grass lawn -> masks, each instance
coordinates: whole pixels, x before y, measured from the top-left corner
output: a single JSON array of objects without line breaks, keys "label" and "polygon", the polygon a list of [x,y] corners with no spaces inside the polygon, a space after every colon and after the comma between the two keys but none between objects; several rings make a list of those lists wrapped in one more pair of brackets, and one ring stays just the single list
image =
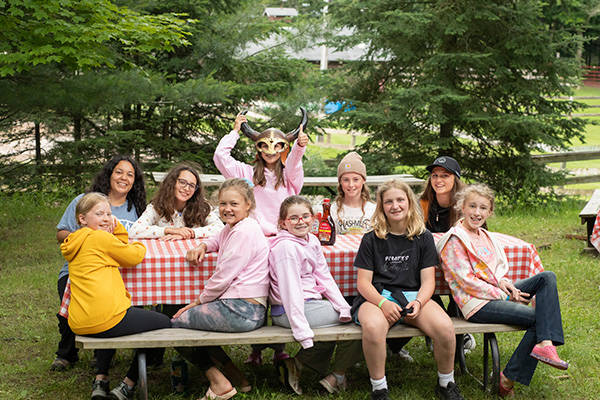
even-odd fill
[{"label": "grass lawn", "polygon": [[[88,365],[93,353],[86,351],[80,352],[81,361],[70,371],[62,373],[49,372],[48,368],[53,359],[59,337],[55,315],[59,304],[56,288],[57,274],[63,262],[55,238],[55,227],[69,199],[56,203],[37,198],[31,194],[12,199],[0,196],[0,273],[3,289],[0,298],[0,325],[2,348],[0,367],[0,399],[88,399],[95,372]],[[554,271],[558,277],[566,344],[559,349],[560,355],[571,363],[566,373],[540,364],[530,387],[517,386],[517,396],[529,399],[595,399],[600,391],[600,355],[595,349],[600,341],[599,293],[600,277],[597,259],[581,253],[583,241],[565,239],[565,234],[585,234],[577,215],[583,206],[583,202],[570,201],[560,205],[543,209],[517,211],[491,218],[490,228],[507,233],[544,247],[539,253],[546,269]],[[436,374],[432,354],[426,350],[423,338],[411,340],[407,347],[416,362],[411,364],[395,359],[388,361],[387,374],[393,399],[432,399]],[[236,346],[228,349],[233,358],[249,377],[254,387],[252,392],[234,398],[279,400],[297,397],[281,389],[269,360],[271,349],[264,352],[266,364],[257,370],[251,370],[242,364],[249,351],[249,346]],[[151,399],[171,399],[169,363],[173,350],[168,348],[164,367],[152,367],[148,372]],[[366,399],[370,388],[367,371],[364,364],[349,370],[350,388],[348,392],[328,398],[358,400]],[[316,399],[325,396],[318,383],[319,377],[307,371],[302,377],[303,399]],[[475,380],[469,376],[457,374],[458,383],[466,399],[486,399]],[[504,333],[498,335],[502,364],[505,364],[523,333]],[[192,367],[190,371],[189,396],[184,399],[196,399],[204,394],[208,383],[199,371]],[[118,351],[111,369],[112,386],[125,374],[132,352]],[[467,358],[468,369],[476,376],[481,376],[482,336],[476,335],[478,346]],[[294,355],[299,345],[288,345],[287,350]]]}]

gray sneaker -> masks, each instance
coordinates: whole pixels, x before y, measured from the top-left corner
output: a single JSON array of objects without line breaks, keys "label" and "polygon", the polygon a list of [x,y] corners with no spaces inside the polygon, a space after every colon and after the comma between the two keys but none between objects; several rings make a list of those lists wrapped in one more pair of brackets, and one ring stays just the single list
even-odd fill
[{"label": "gray sneaker", "polygon": [[134,396],[135,387],[131,389],[129,389],[128,385],[121,381],[109,394],[109,399],[124,400],[133,400]]},{"label": "gray sneaker", "polygon": [[108,399],[109,389],[110,391],[109,385],[109,381],[99,380],[94,380],[93,382],[91,399],[94,400],[101,400]]}]

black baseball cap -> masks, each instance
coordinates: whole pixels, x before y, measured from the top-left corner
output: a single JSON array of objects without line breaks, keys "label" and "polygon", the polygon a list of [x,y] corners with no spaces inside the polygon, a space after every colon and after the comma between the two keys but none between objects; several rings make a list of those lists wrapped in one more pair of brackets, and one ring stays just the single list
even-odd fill
[{"label": "black baseball cap", "polygon": [[430,172],[436,167],[441,167],[456,175],[460,180],[461,174],[461,170],[460,166],[457,161],[453,158],[448,156],[442,156],[437,158],[434,162],[425,168]]}]

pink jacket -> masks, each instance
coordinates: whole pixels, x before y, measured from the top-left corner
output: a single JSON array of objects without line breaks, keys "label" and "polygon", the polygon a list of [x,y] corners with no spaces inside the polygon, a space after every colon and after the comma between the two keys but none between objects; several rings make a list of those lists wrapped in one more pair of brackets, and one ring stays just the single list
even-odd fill
[{"label": "pink jacket", "polygon": [[257,222],[250,218],[246,218],[231,227],[228,223],[220,233],[205,240],[208,252],[218,251],[216,270],[207,282],[199,299],[203,304],[221,298],[244,298],[267,297],[269,293],[268,243]]},{"label": "pink jacket", "polygon": [[320,242],[315,235],[308,234],[308,241],[303,238],[299,238],[281,229],[271,243],[271,251],[269,257],[269,267],[271,280],[270,303],[284,306],[295,339],[305,348],[312,347],[314,334],[309,325],[304,313],[304,301],[311,299],[319,300],[326,298],[330,301],[334,309],[340,313],[340,322],[347,322],[351,320],[350,307],[342,295],[330,272],[322,251]]},{"label": "pink jacket", "polygon": [[449,285],[455,301],[466,319],[470,317],[472,313],[491,300],[506,300],[507,295],[498,287],[500,281],[508,271],[508,261],[504,250],[490,234],[484,229],[480,227],[480,234],[485,234],[490,238],[494,246],[494,251],[496,255],[496,269],[493,273],[485,263],[477,256],[467,233],[459,223],[442,236],[436,245],[440,258],[445,278]]},{"label": "pink jacket", "polygon": [[[273,171],[265,169],[266,186],[257,186],[253,189],[257,206],[253,216],[259,223],[265,236],[271,236],[277,234],[277,227],[279,207],[283,200],[291,195],[298,195],[303,186],[304,174],[302,164],[302,157],[306,148],[294,144],[286,161],[283,174],[285,185],[275,189],[276,177]],[[231,155],[231,151],[240,137],[236,131],[232,131],[227,135],[223,137],[216,148],[213,160],[218,169],[225,178],[246,178],[253,182],[254,167],[236,160]]]}]

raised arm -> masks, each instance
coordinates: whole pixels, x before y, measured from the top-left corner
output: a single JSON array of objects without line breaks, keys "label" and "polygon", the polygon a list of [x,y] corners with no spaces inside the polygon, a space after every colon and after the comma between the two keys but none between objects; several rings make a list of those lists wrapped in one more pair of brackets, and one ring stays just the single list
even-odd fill
[{"label": "raised arm", "polygon": [[229,134],[225,135],[220,141],[214,153],[213,160],[220,173],[227,179],[232,178],[246,178],[252,180],[253,170],[252,166],[249,165],[236,160],[231,156],[231,151],[239,139],[239,132],[232,130]]}]

